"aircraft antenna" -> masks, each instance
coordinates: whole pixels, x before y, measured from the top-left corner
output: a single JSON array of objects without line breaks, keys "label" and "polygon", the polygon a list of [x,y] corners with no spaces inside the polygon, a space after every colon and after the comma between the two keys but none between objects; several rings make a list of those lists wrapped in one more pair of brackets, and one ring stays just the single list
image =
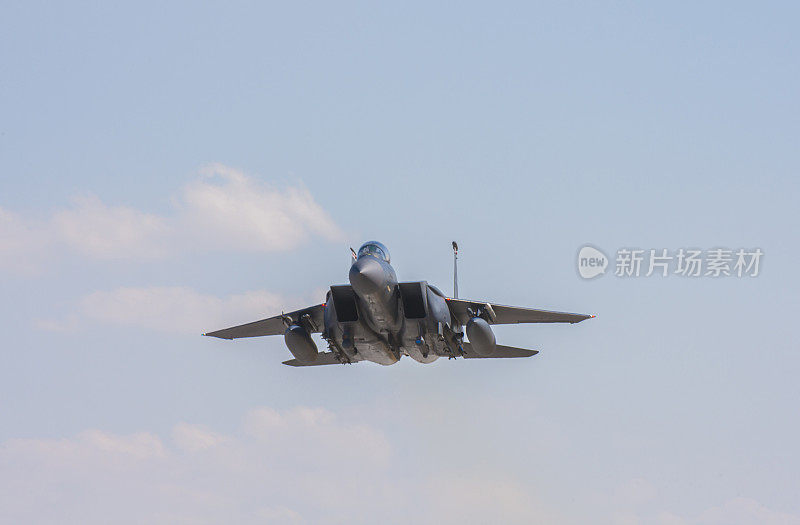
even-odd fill
[{"label": "aircraft antenna", "polygon": [[454,298],[457,299],[458,297],[458,277],[457,272],[458,246],[456,241],[452,241],[452,246],[454,254]]}]

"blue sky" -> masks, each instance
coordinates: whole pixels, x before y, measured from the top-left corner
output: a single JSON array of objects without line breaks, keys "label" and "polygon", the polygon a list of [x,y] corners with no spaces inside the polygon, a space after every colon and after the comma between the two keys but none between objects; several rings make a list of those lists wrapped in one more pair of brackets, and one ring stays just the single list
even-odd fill
[{"label": "blue sky", "polygon": [[[799,310],[796,239],[800,124],[797,7],[789,3],[581,4],[403,4],[138,3],[126,6],[16,2],[0,6],[0,314],[4,335],[0,353],[0,522],[219,522],[288,523],[461,522],[657,524],[799,523],[798,339],[790,316]],[[201,338],[200,333],[322,300],[326,286],[346,281],[350,247],[374,237],[388,245],[401,280],[425,280],[452,291],[450,240],[459,240],[461,296],[519,305],[599,314],[576,326],[511,326],[496,329],[499,342],[541,350],[534,359],[484,362],[445,361],[294,370],[279,363],[289,356],[280,338],[228,342]],[[761,248],[765,254],[758,278],[578,278],[574,258],[585,242],[612,253],[619,248]]]}]

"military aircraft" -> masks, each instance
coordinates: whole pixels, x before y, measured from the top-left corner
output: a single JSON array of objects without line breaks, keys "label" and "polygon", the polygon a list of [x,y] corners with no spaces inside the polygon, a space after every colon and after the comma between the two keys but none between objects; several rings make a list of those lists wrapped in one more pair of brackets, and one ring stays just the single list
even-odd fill
[{"label": "military aircraft", "polygon": [[[208,333],[202,335],[228,339],[284,334],[285,344],[295,358],[282,363],[293,367],[345,364],[366,361],[387,365],[397,363],[404,354],[421,363],[431,363],[440,357],[473,359],[531,357],[539,351],[512,347],[497,344],[491,326],[499,324],[532,323],[576,323],[595,316],[499,305],[484,301],[458,299],[457,271],[458,245],[453,241],[454,261],[454,297],[446,297],[439,289],[425,281],[399,282],[391,265],[389,251],[381,242],[371,241],[362,245],[357,253],[352,250],[352,264],[349,271],[349,284],[331,286],[324,303],[257,321]],[[311,333],[320,333],[330,350],[319,353]]]}]

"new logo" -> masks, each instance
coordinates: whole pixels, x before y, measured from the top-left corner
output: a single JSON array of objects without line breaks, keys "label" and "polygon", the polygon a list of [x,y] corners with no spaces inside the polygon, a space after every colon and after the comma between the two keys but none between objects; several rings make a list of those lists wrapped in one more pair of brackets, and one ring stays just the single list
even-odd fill
[{"label": "new logo", "polygon": [[578,271],[580,276],[585,279],[591,279],[605,273],[609,261],[606,255],[598,249],[589,245],[585,245],[578,251]]}]

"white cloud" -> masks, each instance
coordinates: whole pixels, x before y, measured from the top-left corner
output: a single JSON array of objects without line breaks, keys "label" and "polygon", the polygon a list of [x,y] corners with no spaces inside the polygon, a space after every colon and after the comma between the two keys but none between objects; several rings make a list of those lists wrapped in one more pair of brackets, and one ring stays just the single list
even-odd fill
[{"label": "white cloud", "polygon": [[196,336],[201,333],[261,319],[323,302],[327,290],[319,289],[304,297],[288,297],[263,290],[256,290],[222,297],[201,293],[191,288],[178,286],[164,287],[153,286],[149,287],[122,287],[111,290],[93,292],[81,298],[69,313],[60,318],[41,319],[35,320],[35,326],[41,330],[68,333],[76,332],[90,323],[128,327],[152,331]]},{"label": "white cloud", "polygon": [[55,238],[81,253],[94,258],[130,259],[156,258],[165,256],[171,248],[170,237],[175,233],[169,219],[123,206],[109,206],[100,201],[98,197],[91,195],[75,199],[72,208],[55,212],[51,224]]},{"label": "white cloud", "polygon": [[54,331],[72,331],[89,321],[170,333],[196,335],[210,330],[259,319],[325,300],[323,295],[307,299],[289,298],[265,291],[251,291],[222,298],[207,294],[203,294],[187,287],[122,287],[113,290],[94,292],[80,299],[75,310],[63,319],[37,321],[37,326],[42,329]]},{"label": "white cloud", "polygon": [[172,433],[172,438],[176,445],[182,450],[189,452],[197,452],[217,446],[225,442],[226,438],[219,434],[214,433],[205,427],[200,425],[194,425],[182,422],[174,426]]},{"label": "white cloud", "polygon": [[196,423],[178,422],[166,437],[147,431],[121,435],[95,429],[64,439],[11,439],[0,443],[0,523],[443,523],[466,524],[499,523],[586,523],[614,523],[678,525],[799,525],[798,516],[774,510],[750,498],[735,498],[694,515],[658,511],[654,488],[641,478],[622,485],[611,499],[626,500],[637,509],[584,504],[577,489],[564,509],[555,509],[542,499],[543,488],[497,472],[487,472],[469,457],[431,470],[427,464],[429,449],[409,450],[409,443],[366,422],[349,420],[324,408],[300,407],[284,410],[262,406],[247,413],[239,430],[224,433]]},{"label": "white cloud", "polygon": [[[334,516],[350,513],[357,518],[362,497],[371,493],[369,485],[353,492],[361,482],[375,482],[361,478],[384,468],[391,451],[385,435],[372,428],[340,421],[334,414],[317,409],[301,408],[283,411],[262,408],[247,415],[248,426],[260,429],[223,436],[202,427],[181,423],[174,427],[172,442],[146,432],[127,436],[88,430],[72,439],[12,439],[0,445],[0,488],[0,522],[162,523],[279,523],[338,521]],[[381,450],[380,455],[360,454],[361,450]]]},{"label": "white cloud", "polygon": [[[384,466],[388,463],[390,452],[389,444],[380,432],[366,425],[360,424],[343,427],[337,424],[336,417],[332,412],[319,408],[299,408],[289,413],[280,412],[270,408],[262,408],[251,411],[245,421],[245,430],[249,436],[259,440],[272,443],[277,447],[296,447],[304,452],[292,460],[297,464],[307,464],[312,467],[316,464],[326,462],[325,456],[335,450],[341,458],[358,456],[358,461],[367,460],[371,465]],[[316,436],[321,432],[325,434],[326,444],[321,448]],[[359,443],[359,448],[353,449],[351,443]]]},{"label": "white cloud", "polygon": [[74,200],[70,207],[56,211],[48,221],[36,222],[0,208],[0,267],[17,271],[30,268],[34,262],[43,263],[65,248],[92,259],[129,260],[156,259],[182,253],[195,253],[229,250],[264,252],[291,250],[314,237],[334,241],[343,239],[342,232],[329,215],[315,200],[307,188],[300,183],[279,187],[263,183],[235,169],[217,163],[203,169],[198,179],[190,183],[173,199],[174,209],[170,214],[160,215],[125,206],[110,206],[91,194]]},{"label": "white cloud", "polygon": [[411,473],[395,452],[406,443],[392,443],[388,434],[368,424],[342,420],[341,416],[324,409],[303,407],[285,410],[263,407],[247,413],[241,430],[225,435],[196,424],[178,423],[169,439],[147,432],[121,435],[93,430],[68,439],[13,439],[0,444],[0,522],[17,523],[345,523],[487,523],[501,517],[504,523],[559,522],[558,517],[543,510],[530,489],[503,478],[481,476],[476,472],[428,477]]},{"label": "white cloud", "polygon": [[342,233],[329,216],[314,200],[308,189],[301,185],[280,190],[255,180],[234,169],[218,164],[214,164],[204,169],[202,178],[188,185],[184,190],[180,204],[180,217],[181,229],[194,237],[194,241],[200,246],[213,241],[215,248],[230,248],[247,251],[266,251],[291,249],[302,243],[310,236],[318,236],[328,240],[338,240],[342,238]]}]

